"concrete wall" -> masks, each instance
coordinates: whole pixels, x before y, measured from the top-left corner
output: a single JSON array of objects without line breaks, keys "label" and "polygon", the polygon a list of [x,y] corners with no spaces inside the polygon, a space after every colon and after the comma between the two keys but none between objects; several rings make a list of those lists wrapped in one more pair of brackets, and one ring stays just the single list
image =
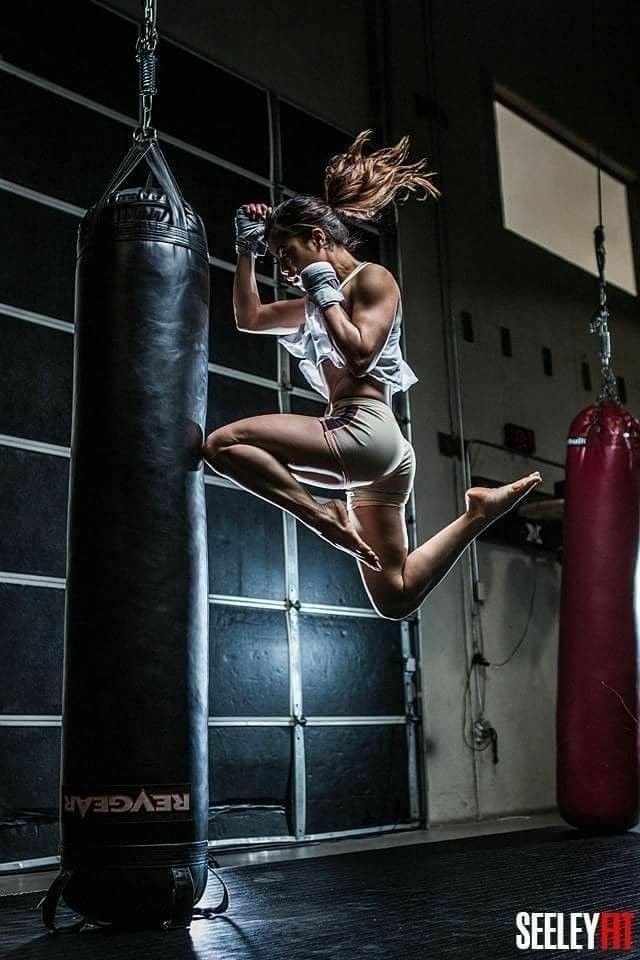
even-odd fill
[{"label": "concrete wall", "polygon": [[[401,211],[400,230],[408,358],[421,379],[410,391],[417,462],[416,493],[419,536],[426,540],[464,508],[459,466],[438,453],[437,432],[458,430],[452,410],[446,327],[452,321],[457,331],[466,437],[502,443],[502,424],[508,420],[535,428],[539,456],[562,462],[567,428],[575,413],[595,398],[598,387],[598,340],[587,332],[596,303],[596,281],[588,274],[503,229],[492,107],[494,81],[515,100],[527,102],[572,143],[588,146],[598,142],[611,164],[636,175],[640,132],[636,106],[639,91],[632,41],[639,10],[628,0],[599,5],[600,49],[599,86],[595,86],[590,7],[581,3],[435,0],[423,10],[421,0],[391,3],[380,35],[388,45],[390,135],[412,134],[414,156],[436,156],[444,197],[439,205],[410,203]],[[423,678],[430,821],[439,822],[552,808],[555,803],[554,716],[560,567],[555,562],[483,543],[478,548],[480,572],[488,593],[478,621],[489,661],[505,660],[524,630],[535,580],[536,594],[525,643],[506,667],[489,671],[484,688],[484,712],[499,734],[500,764],[493,765],[490,751],[473,755],[461,738],[463,695],[471,641],[465,559],[452,570],[422,608]],[[161,0],[161,30],[339,126],[354,132],[371,123],[374,109],[365,17],[378,11],[377,4],[344,0],[304,6],[303,15],[283,2],[219,1],[214,19],[205,0]],[[614,369],[626,379],[629,409],[640,414],[640,330],[637,299],[611,287],[610,300]],[[507,481],[538,467],[520,457],[476,447],[473,454],[473,473]],[[447,119],[432,141],[430,120],[416,111],[415,94],[429,95],[425,39],[429,34],[429,65],[434,77],[437,106]],[[460,312],[472,313],[476,342],[462,340]],[[580,382],[580,361],[589,359],[595,390],[586,393]],[[511,328],[513,357],[500,355],[499,326]],[[553,351],[554,377],[543,374],[540,352],[543,345]],[[563,470],[544,467],[544,491],[550,493]],[[137,15],[136,0],[117,0],[112,5]],[[639,236],[636,193],[632,190],[637,264]],[[451,312],[441,310],[442,290]]]},{"label": "concrete wall", "polygon": [[[492,111],[492,81],[499,82],[554,117],[580,140],[603,138],[603,151],[629,165],[631,141],[621,146],[619,116],[602,125],[585,108],[587,70],[583,65],[583,86],[570,84],[576,62],[567,57],[566,35],[569,29],[551,8],[537,10],[534,24],[510,17],[507,4],[484,5],[480,17],[477,4],[441,3],[432,7],[430,55],[438,109],[448,120],[438,131],[438,162],[444,195],[437,214],[442,217],[451,317],[458,331],[465,437],[502,443],[502,424],[508,420],[535,428],[540,456],[563,462],[566,431],[573,414],[596,396],[582,391],[579,361],[590,358],[593,381],[597,385],[597,342],[587,332],[596,297],[594,278],[503,229]],[[555,696],[560,568],[554,561],[530,558],[514,550],[479,544],[479,570],[488,595],[476,621],[489,662],[504,661],[525,631],[533,587],[536,600],[525,640],[514,659],[503,668],[488,671],[481,693],[484,715],[498,731],[499,765],[493,764],[490,750],[474,756],[461,738],[464,687],[471,644],[465,557],[431,596],[422,610],[423,660],[430,818],[432,822],[517,813],[555,806]],[[440,283],[435,257],[434,209],[407,206],[401,220],[409,358],[423,378],[411,391],[418,470],[416,493],[420,534],[425,539],[462,509],[460,469],[437,453],[436,434],[452,428],[446,373],[446,334],[439,302]],[[415,114],[414,93],[425,91],[424,22],[417,4],[393,6],[391,44],[394,133],[411,132],[417,153],[433,153],[427,123]],[[616,356],[627,363],[615,369],[626,377],[631,409],[638,397],[637,301],[611,289]],[[478,447],[473,449],[473,473],[507,481],[537,467],[519,458]],[[499,326],[511,328],[515,354],[509,359],[500,356]],[[474,316],[475,343],[462,340],[459,316],[464,309]],[[542,345],[552,348],[555,374],[551,379],[543,374],[540,354]],[[544,466],[544,490],[550,493],[563,471]],[[623,112],[614,86],[603,92],[612,112]],[[472,684],[474,717],[480,702]]]},{"label": "concrete wall", "polygon": [[[631,30],[632,3],[615,3],[600,11],[601,43],[600,89],[594,87],[590,8],[576,3],[437,2],[433,4],[433,56],[439,105],[448,117],[448,128],[442,131],[440,160],[445,194],[452,316],[458,329],[465,435],[501,444],[503,423],[509,421],[535,428],[539,456],[563,462],[567,428],[574,414],[595,398],[599,384],[598,340],[587,331],[597,299],[595,278],[503,229],[492,107],[493,82],[548,117],[572,141],[593,145],[600,139],[603,154],[632,170],[637,163],[638,119],[631,106],[638,94],[638,80],[626,38]],[[467,752],[458,763],[460,712],[463,660],[453,620],[447,634],[459,653],[452,663],[439,638],[446,624],[431,621],[436,603],[428,601],[425,612],[425,652],[427,704],[449,762],[431,763],[431,819],[444,820],[474,812],[486,816],[554,806],[554,719],[560,567],[552,561],[534,560],[511,550],[481,544],[479,550],[480,573],[488,594],[480,612],[486,658],[497,662],[506,658],[524,631],[536,573],[536,597],[526,639],[513,660],[503,668],[488,671],[484,700],[485,714],[499,732],[500,764],[493,765],[489,751],[477,756],[478,810],[473,810],[471,761]],[[611,287],[610,298],[614,369],[626,379],[629,409],[639,414],[640,331],[637,299]],[[538,467],[516,456],[475,448],[473,473],[507,481]],[[462,340],[459,314],[465,310],[473,315],[475,343]],[[460,598],[460,576],[450,575],[437,602],[444,605],[446,595]],[[513,357],[501,356],[499,326],[511,328]],[[586,393],[580,382],[580,360],[589,359],[594,390]],[[553,481],[562,478],[562,471],[542,466],[543,490],[553,493]],[[555,374],[550,378],[542,372],[541,347],[552,349]],[[423,496],[421,514],[444,514],[445,501],[428,504]],[[461,795],[451,797],[447,783],[463,783]],[[595,192],[584,201],[595,209]],[[450,700],[454,709],[447,717],[445,710]]]}]

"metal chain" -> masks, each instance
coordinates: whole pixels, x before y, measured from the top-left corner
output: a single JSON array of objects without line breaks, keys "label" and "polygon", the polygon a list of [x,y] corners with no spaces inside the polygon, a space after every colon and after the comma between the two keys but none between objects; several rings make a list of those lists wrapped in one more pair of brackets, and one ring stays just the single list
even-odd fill
[{"label": "metal chain", "polygon": [[156,63],[155,50],[158,39],[156,27],[157,4],[156,0],[141,0],[143,8],[143,20],[139,28],[139,34],[136,45],[136,60],[139,66],[138,72],[139,78],[138,92],[139,98],[139,126],[134,132],[133,137],[136,142],[157,140],[157,132],[151,125],[151,117],[153,101],[153,96],[157,93],[156,76]]},{"label": "metal chain", "polygon": [[608,326],[609,314],[607,300],[607,291],[605,275],[605,266],[606,258],[604,229],[601,222],[594,230],[594,241],[599,280],[599,305],[590,322],[590,333],[599,333],[601,346],[599,355],[601,364],[601,384],[597,402],[611,401],[620,404],[620,400],[617,381],[611,366],[611,344]]},{"label": "metal chain", "polygon": [[[620,405],[617,381],[611,366],[611,344],[608,326],[609,314],[607,300],[607,289],[605,275],[606,252],[603,219],[602,165],[601,156],[601,146],[599,141],[597,147],[597,206],[598,224],[594,230],[594,241],[596,260],[599,277],[599,301],[598,308],[591,318],[590,332],[600,334],[600,344],[601,382],[597,402],[611,401]],[[605,110],[605,103],[603,98],[602,75],[600,68],[602,62],[601,29],[602,25],[599,21],[599,0],[592,0],[592,28],[591,51],[593,86],[593,101],[603,114]]]}]

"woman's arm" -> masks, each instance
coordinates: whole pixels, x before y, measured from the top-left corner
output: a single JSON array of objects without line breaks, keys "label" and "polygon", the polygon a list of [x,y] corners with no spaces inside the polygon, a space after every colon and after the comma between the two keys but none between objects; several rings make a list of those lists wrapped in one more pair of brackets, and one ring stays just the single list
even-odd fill
[{"label": "woman's arm", "polygon": [[399,289],[391,274],[382,266],[372,264],[366,271],[362,271],[353,282],[351,317],[346,313],[341,304],[335,303],[323,310],[326,325],[332,339],[342,354],[349,370],[356,377],[365,376],[368,368],[383,347],[389,334],[399,299]]},{"label": "woman's arm", "polygon": [[234,280],[233,295],[234,314],[237,329],[243,332],[286,335],[299,327],[305,320],[304,297],[291,300],[282,300],[267,304],[261,303],[255,275],[254,256],[240,253],[238,259]]}]

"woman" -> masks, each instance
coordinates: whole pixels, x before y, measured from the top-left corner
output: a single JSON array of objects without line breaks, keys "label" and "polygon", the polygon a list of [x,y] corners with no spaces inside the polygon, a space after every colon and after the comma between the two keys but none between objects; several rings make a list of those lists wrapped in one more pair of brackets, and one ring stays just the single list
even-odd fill
[{"label": "woman", "polygon": [[[403,359],[399,345],[401,313],[400,291],[392,274],[381,265],[357,261],[347,221],[374,219],[385,206],[414,192],[439,196],[422,162],[405,163],[410,141],[404,136],[396,146],[365,154],[364,147],[372,131],[363,131],[343,154],[336,156],[326,167],[324,200],[304,195],[284,201],[273,210],[264,204],[248,203],[236,214],[236,249],[238,256],[234,285],[234,307],[237,328],[248,333],[279,335],[279,342],[300,361],[301,372],[328,403],[323,417],[288,414],[261,415],[233,422],[209,434],[202,452],[211,469],[293,515],[325,540],[355,557],[373,608],[384,618],[401,619],[415,611],[453,565],[467,545],[497,517],[509,510],[542,480],[538,472],[498,488],[475,487],[466,491],[466,512],[409,554],[404,512],[416,472],[414,451],[402,434],[389,405],[394,392],[406,389],[418,379]],[[306,297],[262,305],[256,284],[254,260],[268,249],[277,260],[286,279],[304,289]],[[318,503],[304,485],[347,490],[346,499]]]}]

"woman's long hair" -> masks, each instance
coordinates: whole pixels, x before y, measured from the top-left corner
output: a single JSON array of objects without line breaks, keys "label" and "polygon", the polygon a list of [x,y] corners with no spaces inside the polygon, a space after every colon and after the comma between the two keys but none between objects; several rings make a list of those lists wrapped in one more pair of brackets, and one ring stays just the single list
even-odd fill
[{"label": "woman's long hair", "polygon": [[333,157],[326,166],[324,181],[324,199],[306,195],[300,195],[280,203],[268,217],[266,223],[266,238],[274,230],[279,235],[305,235],[315,226],[322,227],[334,241],[353,251],[359,240],[351,235],[350,227],[358,222],[375,220],[388,205],[403,202],[413,193],[421,200],[441,195],[430,179],[435,174],[427,171],[425,159],[407,164],[410,141],[406,135],[394,146],[382,148],[365,155],[364,148],[373,131],[365,129],[345,151]]},{"label": "woman's long hair", "polygon": [[418,194],[420,199],[425,199],[430,195],[436,197],[441,194],[429,179],[434,174],[425,170],[426,163],[425,159],[412,163],[406,163],[410,144],[409,136],[404,136],[395,146],[382,148],[365,156],[364,147],[372,133],[369,129],[359,134],[348,149],[330,160],[325,170],[324,189],[326,203],[352,217],[372,220],[389,204],[397,199],[405,201],[412,192]]}]

